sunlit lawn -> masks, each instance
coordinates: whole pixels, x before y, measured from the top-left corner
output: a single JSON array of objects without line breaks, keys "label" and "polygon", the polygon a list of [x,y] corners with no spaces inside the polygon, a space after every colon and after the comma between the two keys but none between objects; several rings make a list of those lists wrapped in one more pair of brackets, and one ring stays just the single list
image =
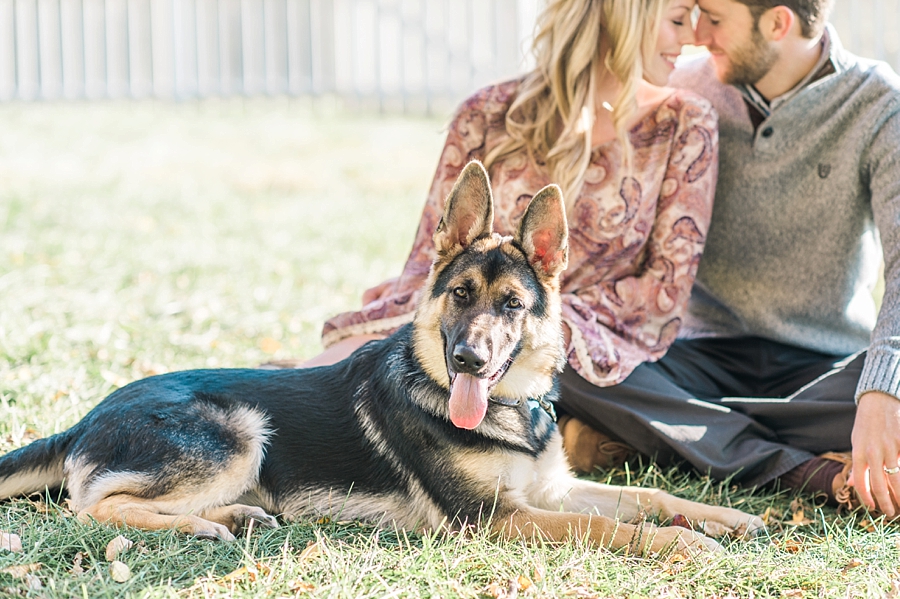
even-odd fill
[{"label": "sunlit lawn", "polygon": [[[114,388],[148,374],[194,367],[252,366],[273,358],[306,357],[319,351],[318,333],[326,316],[358,306],[362,290],[399,271],[409,247],[442,142],[443,119],[378,118],[348,113],[329,103],[278,99],[194,104],[134,103],[0,105],[0,453],[70,426]],[[770,534],[748,542],[729,542],[723,555],[689,561],[670,558],[642,560],[572,543],[557,547],[500,542],[482,537],[425,537],[342,522],[304,522],[253,535],[231,544],[217,544],[166,533],[121,532],[137,544],[119,558],[131,571],[125,582],[114,581],[103,549],[120,531],[78,524],[61,505],[18,501],[0,505],[0,530],[20,535],[23,552],[0,551],[0,597],[224,597],[361,596],[464,597],[561,596],[584,597],[830,597],[898,595],[900,540],[896,527],[806,506],[802,525],[787,493],[751,492],[692,475],[646,467],[606,474],[614,481],[657,485],[690,498],[732,505],[769,517]]]}]

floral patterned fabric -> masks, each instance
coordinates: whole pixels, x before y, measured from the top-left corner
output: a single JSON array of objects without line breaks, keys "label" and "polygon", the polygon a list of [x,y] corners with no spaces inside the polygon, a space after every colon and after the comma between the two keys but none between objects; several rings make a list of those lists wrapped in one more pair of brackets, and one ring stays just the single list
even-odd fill
[{"label": "floral patterned fabric", "polygon": [[[601,387],[621,382],[642,362],[659,360],[675,339],[688,300],[710,220],[716,180],[718,140],[716,114],[707,101],[687,91],[677,90],[630,131],[634,165],[631,176],[624,171],[622,144],[616,139],[594,148],[582,191],[569,212],[570,246],[568,267],[561,277],[564,321],[573,332],[567,353],[569,363],[585,379]],[[472,159],[482,160],[490,148],[505,136],[505,116],[518,88],[518,80],[482,89],[462,104],[452,121],[410,255],[400,276],[381,297],[356,312],[343,313],[327,321],[322,332],[325,346],[352,335],[391,331],[412,319],[417,298],[434,257],[431,237],[441,217],[445,199],[462,169]],[[495,205],[494,231],[512,235],[534,193],[551,182],[543,167],[532,163],[523,151],[491,166],[490,173]]]}]

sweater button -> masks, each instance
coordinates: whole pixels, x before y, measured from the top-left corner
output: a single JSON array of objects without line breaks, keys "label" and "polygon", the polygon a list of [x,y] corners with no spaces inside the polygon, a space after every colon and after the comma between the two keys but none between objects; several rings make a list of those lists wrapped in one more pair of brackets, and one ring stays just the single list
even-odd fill
[{"label": "sweater button", "polygon": [[767,138],[771,137],[774,131],[773,131],[772,127],[766,127],[762,132],[762,136],[766,138]]}]

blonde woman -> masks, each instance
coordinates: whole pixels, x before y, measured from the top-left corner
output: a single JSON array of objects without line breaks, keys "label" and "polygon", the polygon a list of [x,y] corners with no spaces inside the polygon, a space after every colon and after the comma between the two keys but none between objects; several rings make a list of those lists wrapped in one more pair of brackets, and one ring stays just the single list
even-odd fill
[{"label": "blonde woman", "polygon": [[[462,168],[472,159],[481,160],[490,172],[495,204],[495,231],[512,234],[532,195],[549,182],[560,184],[566,197],[570,232],[569,268],[561,277],[569,364],[562,378],[564,409],[566,381],[574,378],[599,388],[622,382],[641,362],[659,360],[675,338],[694,278],[709,223],[717,171],[717,126],[715,113],[707,101],[689,92],[664,87],[684,44],[693,42],[690,14],[695,0],[550,0],[540,19],[534,46],[537,67],[525,77],[482,89],[461,105],[452,121],[411,253],[400,276],[364,293],[362,310],[338,315],[325,324],[322,338],[327,351],[306,363],[307,367],[341,360],[366,341],[386,335],[411,320],[418,293],[433,259],[431,238],[443,209],[443,202]],[[589,456],[569,455],[589,469],[598,445],[593,430],[585,428]],[[569,434],[566,448],[572,453],[580,439]]]}]

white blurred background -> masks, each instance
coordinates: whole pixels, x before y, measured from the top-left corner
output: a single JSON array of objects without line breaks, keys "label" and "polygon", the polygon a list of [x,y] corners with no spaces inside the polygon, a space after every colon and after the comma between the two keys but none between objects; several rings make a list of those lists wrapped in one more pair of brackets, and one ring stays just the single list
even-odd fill
[{"label": "white blurred background", "polygon": [[[473,90],[489,82],[523,72],[528,66],[528,53],[535,17],[544,0],[0,0],[0,101],[153,97],[179,100],[236,95],[338,96],[350,104],[396,113],[443,114]],[[862,55],[885,60],[900,71],[900,0],[837,0],[832,19],[846,47]]]}]

